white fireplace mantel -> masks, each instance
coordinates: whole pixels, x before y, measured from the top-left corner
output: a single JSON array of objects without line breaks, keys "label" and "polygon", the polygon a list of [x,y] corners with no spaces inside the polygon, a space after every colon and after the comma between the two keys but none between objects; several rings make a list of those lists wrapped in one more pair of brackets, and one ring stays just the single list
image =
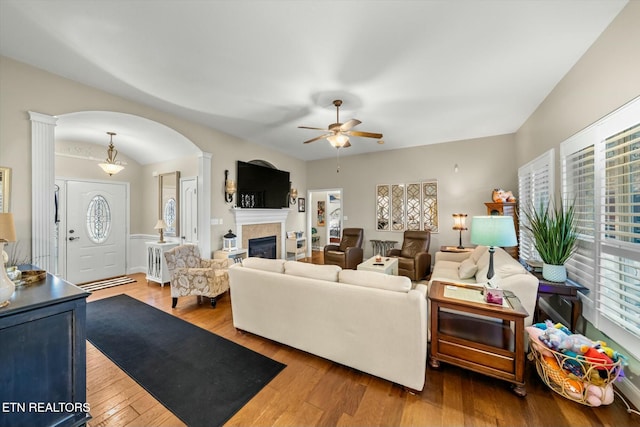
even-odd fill
[{"label": "white fireplace mantel", "polygon": [[286,208],[280,209],[245,208],[232,208],[232,212],[234,213],[236,225],[239,226],[249,224],[282,223],[284,231],[284,224],[291,209]]},{"label": "white fireplace mantel", "polygon": [[291,209],[285,208],[280,209],[246,208],[238,208],[236,207],[231,209],[234,215],[236,226],[236,234],[239,247],[242,247],[243,238],[242,237],[242,225],[264,224],[279,223],[280,225],[280,252],[284,258],[286,254],[285,244],[286,242],[286,220]]}]

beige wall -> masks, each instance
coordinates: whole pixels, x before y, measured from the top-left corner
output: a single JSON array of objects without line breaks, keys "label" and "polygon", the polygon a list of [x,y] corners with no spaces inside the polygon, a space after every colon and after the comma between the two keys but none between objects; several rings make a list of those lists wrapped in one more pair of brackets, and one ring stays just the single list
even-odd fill
[{"label": "beige wall", "polygon": [[640,1],[632,1],[623,10],[563,79],[559,83],[516,133],[517,151],[517,165],[525,164],[551,148],[558,148],[561,142],[629,101],[640,94]]},{"label": "beige wall", "polygon": [[[402,232],[378,232],[375,227],[375,189],[377,184],[411,183],[434,179],[438,181],[439,232],[432,235],[431,252],[437,251],[441,245],[458,244],[459,233],[453,230],[453,213],[461,212],[470,215],[486,215],[485,202],[490,202],[492,189],[499,187],[517,192],[517,175],[515,163],[515,146],[513,134],[417,147],[408,149],[383,151],[371,154],[340,157],[340,172],[336,174],[336,158],[308,162],[308,189],[343,188],[343,215],[349,219],[344,222],[344,227],[364,227],[365,243],[365,256],[373,256],[370,239],[391,240],[402,242]],[[469,245],[469,232],[463,232],[463,243]],[[453,171],[457,163],[459,172]],[[307,208],[313,210],[312,205]]]},{"label": "beige wall", "polygon": [[[0,166],[11,167],[13,171],[12,200],[12,211],[16,219],[17,234],[20,241],[29,242],[31,234],[31,125],[27,111],[32,111],[55,116],[67,113],[83,111],[115,111],[140,116],[163,124],[175,130],[190,140],[202,151],[212,153],[211,193],[211,217],[223,219],[223,225],[213,225],[211,232],[212,249],[221,247],[222,237],[229,228],[234,228],[233,216],[223,198],[224,169],[229,169],[234,177],[236,160],[264,159],[281,169],[290,170],[293,183],[302,193],[306,192],[306,173],[305,162],[255,144],[238,139],[218,131],[72,81],[7,58],[0,56],[0,143]],[[287,222],[287,229],[296,230],[304,228],[304,216],[292,211]],[[128,178],[132,184],[132,192],[137,179],[147,180],[151,171],[143,170],[142,175],[126,177],[126,172],[120,179]],[[133,221],[136,229],[146,230],[148,220],[142,217],[139,222]]]},{"label": "beige wall", "polygon": [[[583,56],[516,133],[517,155],[517,165],[523,165],[551,148],[556,148],[556,176],[560,178],[559,151],[560,143],[572,135],[581,130],[640,95],[640,13],[640,1],[631,1],[592,46]],[[640,376],[640,361],[637,357],[630,357],[627,377],[636,388],[626,388],[624,391],[636,406],[640,400]],[[589,323],[586,334],[592,339],[601,339],[628,356],[632,356],[623,347],[604,336]],[[556,192],[558,195],[561,180],[556,178]]]}]

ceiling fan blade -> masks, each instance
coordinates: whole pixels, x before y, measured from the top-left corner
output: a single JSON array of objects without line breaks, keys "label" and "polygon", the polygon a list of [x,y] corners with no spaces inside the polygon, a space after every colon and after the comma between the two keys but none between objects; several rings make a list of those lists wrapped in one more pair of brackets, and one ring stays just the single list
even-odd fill
[{"label": "ceiling fan blade", "polygon": [[347,134],[352,136],[363,137],[371,138],[375,138],[379,139],[383,137],[383,135],[379,133],[364,132],[358,131],[349,131]]},{"label": "ceiling fan blade", "polygon": [[303,144],[305,144],[313,142],[317,140],[319,140],[327,137],[331,135],[332,134],[325,134],[320,136],[319,136],[303,142]]},{"label": "ceiling fan blade", "polygon": [[348,131],[362,122],[356,119],[350,119],[350,120],[346,122],[340,126],[340,130],[343,132],[347,132]]},{"label": "ceiling fan blade", "polygon": [[310,127],[306,126],[298,126],[298,128],[305,129],[318,130],[327,131],[327,129],[325,128]]}]

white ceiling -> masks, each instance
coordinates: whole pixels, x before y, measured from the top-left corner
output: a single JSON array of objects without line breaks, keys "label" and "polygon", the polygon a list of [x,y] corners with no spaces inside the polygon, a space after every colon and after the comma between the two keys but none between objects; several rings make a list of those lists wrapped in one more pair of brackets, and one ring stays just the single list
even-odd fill
[{"label": "white ceiling", "polygon": [[[296,128],[301,125],[324,128],[336,120],[332,99],[344,99],[340,121],[356,118],[363,122],[355,130],[384,133],[384,146],[370,138],[352,138],[352,146],[341,153],[350,155],[515,132],[622,9],[628,0],[431,0],[349,1],[225,0],[129,0],[78,1],[74,0],[0,0],[0,53],[57,74],[154,107],[305,160],[333,157],[336,152],[325,139],[303,146],[302,142],[322,133]],[[61,123],[56,132],[107,146],[106,131],[119,132],[113,115],[85,114],[67,122],[88,131],[84,134]],[[166,153],[181,158],[185,153],[157,135],[147,135],[144,122],[123,133],[154,143],[155,151],[164,141]],[[113,139],[119,151],[143,163],[148,163],[148,149],[137,152],[129,145]]]}]

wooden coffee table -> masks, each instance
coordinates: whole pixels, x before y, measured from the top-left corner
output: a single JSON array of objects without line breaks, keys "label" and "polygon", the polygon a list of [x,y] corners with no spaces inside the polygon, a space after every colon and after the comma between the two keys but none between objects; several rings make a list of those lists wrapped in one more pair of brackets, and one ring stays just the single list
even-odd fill
[{"label": "wooden coffee table", "polygon": [[[429,291],[431,340],[430,347],[430,366],[437,369],[442,361],[480,373],[511,382],[517,395],[526,396],[524,377],[525,364],[524,319],[529,315],[512,292],[506,291],[503,306],[485,303],[478,287],[434,281]],[[484,316],[492,319],[485,319],[469,316],[469,314]]]}]

